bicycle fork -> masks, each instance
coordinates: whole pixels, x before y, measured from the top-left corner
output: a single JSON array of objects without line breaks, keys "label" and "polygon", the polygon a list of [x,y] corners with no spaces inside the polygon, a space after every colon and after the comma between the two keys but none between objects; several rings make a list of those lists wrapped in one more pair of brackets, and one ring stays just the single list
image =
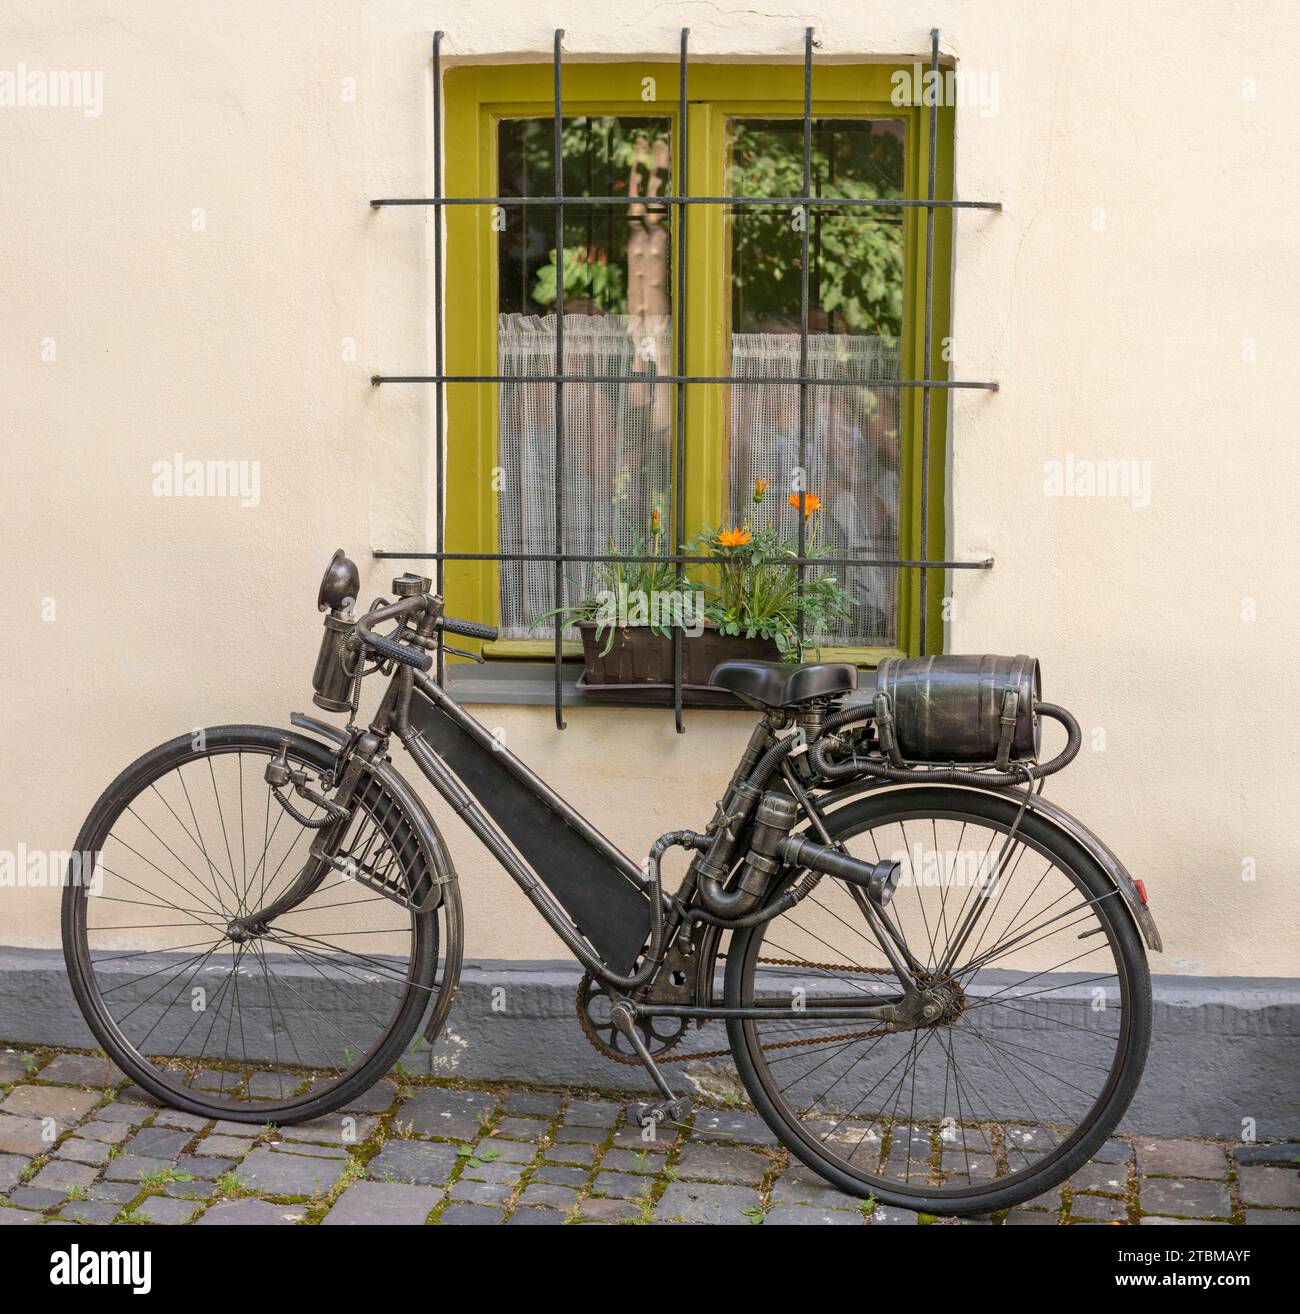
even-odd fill
[{"label": "bicycle fork", "polygon": [[[288,740],[283,740],[278,754],[265,767],[265,779],[278,803],[302,826],[318,831],[302,869],[280,896],[260,908],[233,919],[228,930],[232,940],[237,942],[265,934],[274,920],[292,910],[317,891],[334,869],[351,879],[363,879],[363,873],[355,861],[339,855],[338,849],[354,816],[357,791],[370,760],[384,748],[380,737],[365,731],[351,747],[339,753],[347,762],[333,799],[311,786],[306,770],[291,767],[287,761]],[[303,814],[282,791],[290,784],[298,796],[325,810],[325,816],[313,819]],[[378,892],[395,897],[390,890],[377,886]]]}]

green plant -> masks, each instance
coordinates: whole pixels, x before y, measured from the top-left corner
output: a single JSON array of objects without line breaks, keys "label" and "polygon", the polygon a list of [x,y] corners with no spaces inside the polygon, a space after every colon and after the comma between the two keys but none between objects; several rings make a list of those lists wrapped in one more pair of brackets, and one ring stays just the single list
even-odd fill
[{"label": "green plant", "polygon": [[608,551],[617,560],[593,563],[593,584],[577,602],[555,609],[536,618],[534,628],[552,619],[566,626],[583,622],[595,622],[597,641],[604,635],[605,641],[600,656],[606,656],[612,647],[617,629],[624,624],[644,624],[661,637],[671,637],[670,625],[675,615],[664,616],[662,605],[656,605],[655,599],[679,599],[682,587],[677,574],[678,568],[673,562],[625,560],[621,558],[656,557],[663,554],[665,537],[659,511],[651,510],[649,535],[635,538],[630,549],[623,554],[611,540]]},{"label": "green plant", "polygon": [[[564,249],[564,293],[566,301],[586,297],[600,313],[620,313],[626,309],[626,280],[624,271],[619,265],[611,262],[604,248],[581,244]],[[549,262],[538,270],[532,296],[539,305],[550,306],[556,302],[557,267],[556,250],[551,249]]]},{"label": "green plant", "polygon": [[[743,259],[735,262],[731,277],[751,321],[788,320],[797,312],[804,223],[809,225],[819,308],[853,331],[895,337],[902,331],[904,271],[904,229],[895,212],[855,208],[838,215],[819,213],[793,215],[782,208],[756,208],[744,215]],[[901,136],[860,125],[854,130],[822,126],[814,132],[810,164],[815,193],[864,200],[902,196],[903,145]],[[732,127],[731,194],[742,196],[797,196],[803,188],[803,140],[797,123],[736,120]]]},{"label": "green plant", "polygon": [[493,1148],[487,1148],[477,1152],[474,1147],[467,1145],[459,1145],[456,1151],[457,1157],[466,1161],[469,1167],[478,1168],[501,1157],[501,1151]]},{"label": "green plant", "polygon": [[[713,556],[719,564],[700,568],[712,576],[706,584],[705,616],[722,634],[774,640],[784,660],[799,661],[803,652],[799,630],[800,612],[805,635],[819,636],[848,614],[847,601],[834,575],[808,566],[802,582],[798,566],[782,564],[782,558],[797,559],[797,537],[792,545],[778,522],[753,530],[747,520],[743,525],[726,529],[704,528],[691,543],[692,554]],[[816,543],[821,504],[818,496],[805,492],[802,505],[808,522],[804,555],[812,559],[829,554]],[[756,507],[763,503],[770,484],[765,479],[755,480],[753,500]],[[800,511],[800,494],[793,494],[788,500],[797,518]]]},{"label": "green plant", "polygon": [[233,1198],[250,1190],[249,1184],[239,1177],[237,1169],[231,1169],[217,1178],[215,1184],[218,1194],[225,1198]]},{"label": "green plant", "polygon": [[160,1188],[172,1182],[185,1182],[194,1180],[192,1175],[179,1170],[172,1166],[155,1172],[140,1174],[138,1180],[143,1186],[153,1188]]}]

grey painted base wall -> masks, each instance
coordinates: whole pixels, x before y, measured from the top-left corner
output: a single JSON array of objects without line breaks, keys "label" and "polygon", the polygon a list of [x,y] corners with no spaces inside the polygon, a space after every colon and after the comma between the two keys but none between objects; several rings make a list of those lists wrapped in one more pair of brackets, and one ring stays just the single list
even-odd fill
[{"label": "grey painted base wall", "polygon": [[[1154,977],[1155,1016],[1151,1049],[1144,1080],[1122,1128],[1134,1133],[1241,1137],[1250,1133],[1262,1140],[1300,1138],[1300,981],[1287,979]],[[574,1003],[579,970],[571,963],[467,962],[457,1000],[437,1042],[404,1061],[409,1071],[469,1079],[495,1079],[638,1090],[649,1087],[639,1068],[614,1064],[592,1049],[577,1026]],[[59,950],[0,949],[0,1042],[94,1048],[71,993]],[[713,1094],[743,1093],[729,1059],[673,1064],[669,1075],[685,1090],[693,1088]],[[727,1036],[721,1023],[692,1031],[677,1053],[725,1048]]]}]

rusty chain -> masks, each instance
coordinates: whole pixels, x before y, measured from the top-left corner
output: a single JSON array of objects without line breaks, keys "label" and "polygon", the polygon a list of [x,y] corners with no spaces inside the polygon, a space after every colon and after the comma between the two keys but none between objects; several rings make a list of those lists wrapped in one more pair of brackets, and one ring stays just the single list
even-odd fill
[{"label": "rusty chain", "polygon": [[[618,1054],[601,1042],[592,1029],[584,1001],[591,973],[586,973],[576,995],[576,1012],[581,1029],[588,1040],[601,1054],[615,1062],[628,1066],[642,1066],[640,1058]],[[757,961],[761,965],[808,968],[841,974],[847,972],[880,976],[895,976],[891,968],[870,968],[831,963],[819,963],[802,960],[760,957]],[[887,1025],[875,1028],[832,1036],[821,1036],[763,1044],[762,1050],[781,1050],[813,1045],[878,1037],[890,1033]],[[729,1057],[733,1051],[728,1047],[719,1050],[675,1055],[655,1055],[655,1062],[660,1065]]]}]

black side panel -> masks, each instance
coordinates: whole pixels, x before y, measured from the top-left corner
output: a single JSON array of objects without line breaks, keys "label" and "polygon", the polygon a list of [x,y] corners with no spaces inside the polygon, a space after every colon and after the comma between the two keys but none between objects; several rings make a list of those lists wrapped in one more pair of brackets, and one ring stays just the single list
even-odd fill
[{"label": "black side panel", "polygon": [[446,762],[540,878],[612,970],[623,975],[630,972],[650,933],[650,904],[647,896],[541,799],[528,791],[503,763],[499,754],[486,749],[428,699],[412,698],[409,717],[428,745]]}]

